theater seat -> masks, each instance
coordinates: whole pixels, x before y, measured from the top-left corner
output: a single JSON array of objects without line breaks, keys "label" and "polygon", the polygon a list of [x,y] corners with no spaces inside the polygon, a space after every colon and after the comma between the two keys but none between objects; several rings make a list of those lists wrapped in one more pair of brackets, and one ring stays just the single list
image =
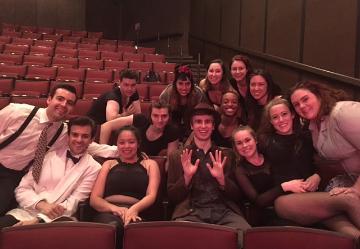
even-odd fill
[{"label": "theater seat", "polygon": [[1,232],[0,236],[1,245],[1,249],[66,249],[115,249],[115,227],[105,224],[85,222],[57,222],[53,223],[41,224],[4,228]]},{"label": "theater seat", "polygon": [[151,101],[155,101],[159,100],[159,97],[160,95],[167,86],[166,84],[157,84],[153,83],[155,84],[149,84],[149,97]]},{"label": "theater seat", "polygon": [[5,97],[1,96],[0,99],[0,110],[9,104],[10,100],[10,97]]},{"label": "theater seat", "polygon": [[165,221],[158,222],[143,222],[130,224],[125,227],[123,249],[194,249],[237,249],[237,234],[236,230],[228,227],[203,223],[187,222]]},{"label": "theater seat", "polygon": [[275,227],[258,227],[247,230],[244,235],[244,249],[266,249],[270,248],[283,249],[351,249],[356,249],[356,244],[354,239],[348,236],[338,233],[324,230],[300,227],[280,226]]}]

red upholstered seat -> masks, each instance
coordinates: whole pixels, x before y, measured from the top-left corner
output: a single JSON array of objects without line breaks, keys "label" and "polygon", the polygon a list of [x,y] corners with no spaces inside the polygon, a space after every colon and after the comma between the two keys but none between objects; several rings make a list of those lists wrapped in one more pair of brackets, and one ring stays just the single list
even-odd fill
[{"label": "red upholstered seat", "polygon": [[188,222],[164,221],[158,222],[143,222],[131,224],[125,227],[123,249],[186,249],[237,249],[237,234],[236,230],[231,228],[222,226],[202,223]]},{"label": "red upholstered seat", "polygon": [[79,222],[57,222],[55,223],[39,224],[33,225],[13,227],[6,228],[2,230],[0,239],[1,243],[1,249],[83,249],[115,249],[115,229],[113,226],[104,224]]},{"label": "red upholstered seat", "polygon": [[309,228],[284,226],[278,226],[276,227],[258,227],[247,230],[244,236],[244,249],[266,249],[270,248],[283,249],[351,249],[356,249],[356,244],[354,239],[348,236],[339,233],[323,230]]}]

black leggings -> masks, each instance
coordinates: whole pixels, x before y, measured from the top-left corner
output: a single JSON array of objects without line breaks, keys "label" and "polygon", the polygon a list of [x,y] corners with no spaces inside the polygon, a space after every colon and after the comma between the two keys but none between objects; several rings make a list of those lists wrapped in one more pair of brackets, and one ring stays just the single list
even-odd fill
[{"label": "black leggings", "polygon": [[18,185],[24,173],[20,171],[17,171],[6,168],[0,164],[0,216],[2,216],[6,214],[6,212],[14,208],[16,208],[17,204],[15,198],[14,191],[15,189]]},{"label": "black leggings", "polygon": [[98,214],[94,216],[93,221],[95,222],[108,224],[117,226],[116,227],[116,248],[118,249],[122,249],[123,244],[124,224],[122,220],[119,216],[114,215],[111,213],[98,213]]}]

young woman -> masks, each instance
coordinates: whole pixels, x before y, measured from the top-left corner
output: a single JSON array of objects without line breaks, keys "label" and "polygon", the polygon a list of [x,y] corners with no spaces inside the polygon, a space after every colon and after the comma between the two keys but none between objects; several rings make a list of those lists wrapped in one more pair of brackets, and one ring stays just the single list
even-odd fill
[{"label": "young woman", "polygon": [[211,61],[207,69],[207,74],[206,78],[200,81],[199,86],[203,91],[206,97],[208,103],[214,106],[215,110],[218,110],[221,103],[221,97],[226,91],[233,90],[229,82],[226,77],[225,65],[221,59],[216,59]]},{"label": "young woman", "polygon": [[[321,221],[328,227],[333,230],[349,234],[356,238],[360,237],[360,181],[358,177],[360,170],[360,131],[358,128],[358,123],[360,119],[360,102],[345,101],[346,95],[341,91],[332,89],[324,85],[309,81],[299,83],[292,88],[290,93],[291,101],[297,113],[304,119],[310,122],[309,128],[311,132],[314,145],[320,155],[328,159],[337,160],[344,168],[348,175],[345,182],[343,177],[339,178],[335,178],[334,185],[330,192],[308,193],[305,195],[289,195],[278,199],[276,203],[276,208],[279,215],[305,225],[315,223]],[[349,187],[348,182],[352,182]]]},{"label": "young woman", "polygon": [[246,105],[248,112],[248,124],[255,130],[257,130],[259,126],[263,110],[266,104],[276,96],[281,94],[281,90],[279,86],[274,83],[270,74],[265,71],[260,69],[256,69],[250,74],[249,79],[249,86],[247,90],[246,100]]},{"label": "young woman", "polygon": [[245,100],[248,87],[248,78],[249,76],[252,72],[253,71],[249,58],[243,55],[235,55],[232,59],[230,66],[230,70],[231,76],[230,83],[231,85],[239,95],[239,101],[240,103],[244,108],[245,104]]},{"label": "young woman", "polygon": [[243,108],[239,102],[239,95],[234,91],[227,91],[222,95],[220,108],[221,121],[218,127],[214,131],[212,135],[212,140],[217,146],[232,148],[232,134],[235,128],[239,126],[240,124],[244,124],[243,117]]},{"label": "young woman", "polygon": [[179,135],[178,130],[175,126],[170,123],[169,105],[160,101],[152,103],[150,111],[150,120],[142,114],[136,114],[124,117],[122,117],[112,120],[101,125],[100,140],[99,142],[105,144],[109,142],[112,132],[126,125],[133,125],[140,131],[141,141],[140,147],[142,152],[145,152],[149,156],[155,156],[164,151],[169,155],[178,148],[178,139]]},{"label": "young woman", "polygon": [[[274,179],[271,173],[271,166],[269,161],[258,149],[258,142],[256,138],[254,130],[247,126],[240,126],[235,129],[232,136],[233,140],[233,148],[238,157],[238,167],[236,167],[236,178],[239,185],[249,201],[258,209],[260,209],[259,215],[265,215],[265,211],[261,208],[272,206],[276,198],[285,193],[286,192],[295,192],[299,190],[296,187],[300,181],[296,179],[290,179],[281,183],[275,184]],[[265,217],[261,217],[259,222],[265,223]]]},{"label": "young woman", "polygon": [[172,122],[178,126],[181,141],[185,140],[189,136],[191,132],[189,117],[192,110],[196,105],[204,100],[204,96],[200,88],[194,84],[191,69],[187,65],[183,65],[178,67],[175,72],[175,79],[173,83],[168,85],[164,90],[159,97],[161,101],[170,105],[170,113]]},{"label": "young woman", "polygon": [[296,190],[291,192],[305,192],[317,190],[320,180],[319,175],[315,173],[315,169],[313,161],[314,151],[310,135],[308,131],[303,131],[298,118],[287,100],[280,97],[276,97],[267,104],[264,110],[261,126],[259,129],[259,140],[262,150],[272,166],[272,174],[276,184],[293,179],[298,179],[300,183],[296,186]]},{"label": "young woman", "polygon": [[140,143],[140,136],[135,128],[131,126],[125,126],[120,128],[117,143],[119,156],[118,159],[106,161],[103,165],[96,181],[90,197],[90,205],[99,212],[93,220],[97,222],[116,224],[117,228],[117,242],[118,248],[122,248],[123,226],[127,224],[141,220],[140,214],[155,203],[160,179],[160,175],[157,163],[153,160],[141,158],[139,149]]}]

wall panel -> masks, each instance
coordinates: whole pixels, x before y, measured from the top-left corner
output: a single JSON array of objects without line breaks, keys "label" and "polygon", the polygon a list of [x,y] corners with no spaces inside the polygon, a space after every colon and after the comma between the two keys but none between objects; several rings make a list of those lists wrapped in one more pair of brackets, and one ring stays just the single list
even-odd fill
[{"label": "wall panel", "polygon": [[214,41],[218,41],[220,40],[221,24],[221,1],[217,0],[206,0],[206,3],[204,7],[205,9],[205,22],[202,28],[203,28],[203,37]]},{"label": "wall panel", "polygon": [[206,4],[206,0],[191,0],[190,13],[190,33],[197,34],[198,36],[202,36],[203,34],[204,28],[205,14],[205,10],[204,5]]},{"label": "wall panel", "polygon": [[354,76],[354,69],[356,49],[356,42],[357,6],[357,0],[332,0],[331,3],[326,0],[306,1],[306,14],[304,38],[304,51],[303,62],[307,64],[343,74],[350,76]]},{"label": "wall panel", "polygon": [[65,28],[78,29],[85,29],[85,12],[86,0],[35,0],[1,0],[0,3],[1,12],[0,14],[2,22],[13,23],[21,25],[27,25],[36,26]]},{"label": "wall panel", "polygon": [[220,48],[217,46],[210,44],[205,44],[204,47],[204,52],[205,56],[204,57],[203,62],[206,66],[211,60],[218,58],[220,58]]},{"label": "wall panel", "polygon": [[272,77],[274,82],[280,86],[284,94],[287,92],[290,87],[291,87],[300,80],[300,73],[287,67],[282,66],[273,64],[267,64],[265,67],[267,71],[271,72]]},{"label": "wall panel", "polygon": [[239,44],[239,39],[240,31],[239,33],[240,21],[240,1],[238,0],[224,0],[222,1],[221,26],[221,41],[226,43],[230,45],[238,46]]},{"label": "wall panel", "polygon": [[265,19],[265,0],[242,0],[241,17],[241,36],[240,47],[251,50],[258,51],[262,52],[263,50],[264,39]]},{"label": "wall panel", "polygon": [[301,28],[302,8],[302,4],[303,0],[268,0],[267,28],[266,35],[267,39],[266,44],[266,53],[277,56],[296,61],[299,61],[300,57],[301,37]]},{"label": "wall panel", "polygon": [[15,23],[35,26],[38,24],[36,23],[37,17],[37,0],[16,0],[15,3]]}]

